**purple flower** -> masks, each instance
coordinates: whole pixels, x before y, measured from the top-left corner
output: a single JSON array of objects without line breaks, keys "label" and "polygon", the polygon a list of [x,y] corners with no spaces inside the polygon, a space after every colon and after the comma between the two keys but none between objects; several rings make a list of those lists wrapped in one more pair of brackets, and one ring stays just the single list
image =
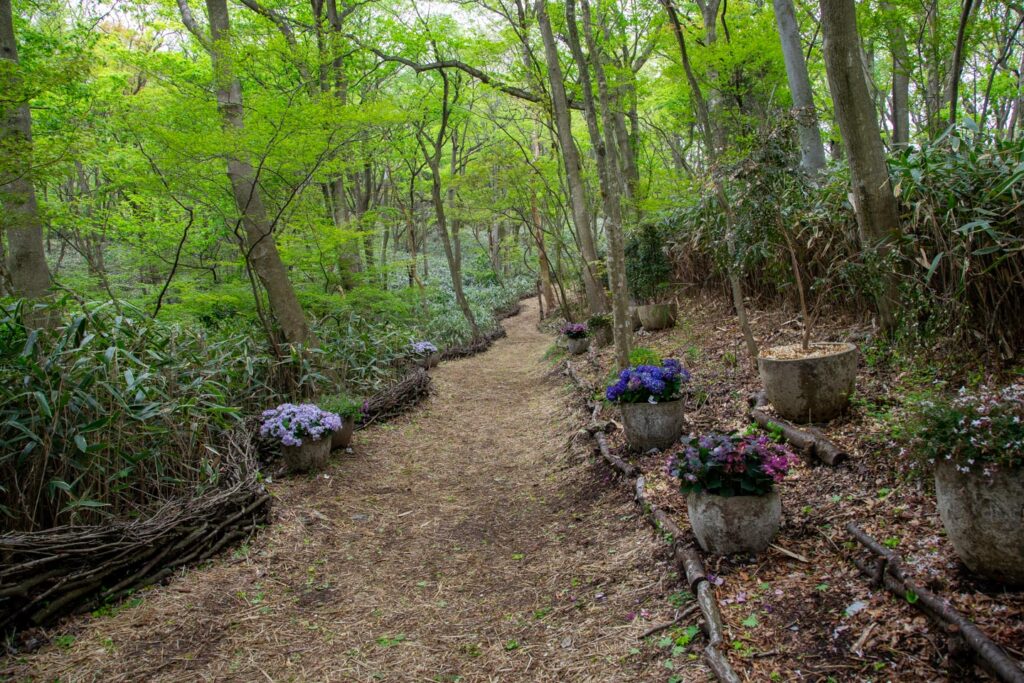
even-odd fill
[{"label": "purple flower", "polygon": [[423,356],[430,355],[438,351],[437,347],[429,341],[416,341],[410,347],[414,355]]},{"label": "purple flower", "polygon": [[581,339],[586,337],[588,333],[588,327],[586,323],[568,323],[560,329],[561,334],[571,339]]},{"label": "purple flower", "polygon": [[683,492],[705,491],[717,495],[731,496],[738,495],[763,495],[769,492],[775,484],[783,480],[796,456],[785,446],[773,442],[765,436],[734,436],[716,433],[690,438],[682,452],[673,457],[668,466],[669,474],[678,478]]},{"label": "purple flower", "polygon": [[263,411],[262,416],[263,420],[260,430],[262,436],[277,439],[283,446],[302,446],[304,436],[314,441],[341,429],[342,421],[339,415],[322,410],[314,404],[298,404],[284,403],[274,409]]},{"label": "purple flower", "polygon": [[678,360],[666,359],[661,366],[647,365],[639,365],[621,371],[617,381],[606,387],[606,397],[610,402],[631,403],[640,403],[647,402],[654,403],[675,400],[681,397],[682,385],[690,380],[690,374],[682,368]]}]

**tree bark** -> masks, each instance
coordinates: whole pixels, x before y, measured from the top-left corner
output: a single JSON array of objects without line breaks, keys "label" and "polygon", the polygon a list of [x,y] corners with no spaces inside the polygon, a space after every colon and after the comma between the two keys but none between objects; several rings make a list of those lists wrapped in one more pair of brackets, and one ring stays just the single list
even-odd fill
[{"label": "tree bark", "polygon": [[793,103],[793,114],[796,121],[801,154],[801,167],[807,174],[817,174],[825,168],[826,160],[811,86],[792,0],[774,0],[775,17],[781,43],[787,77]]},{"label": "tree bark", "polygon": [[40,298],[48,292],[51,280],[43,246],[43,225],[32,180],[33,158],[31,113],[19,72],[17,44],[13,26],[13,13],[11,0],[0,0],[0,58],[8,64],[3,70],[0,91],[7,98],[14,100],[5,111],[0,112],[0,146],[11,159],[10,179],[0,184],[0,204],[3,210],[1,225],[6,233],[9,248],[7,252],[7,267],[13,295],[28,298]]},{"label": "tree bark", "polygon": [[732,209],[717,167],[718,153],[716,146],[714,130],[708,106],[690,63],[681,24],[672,0],[659,0],[665,9],[680,52],[683,69],[690,87],[698,122],[702,131],[711,168],[711,174],[717,200],[724,213],[727,225],[726,244],[730,261],[727,272],[733,303],[745,342],[751,365],[756,366],[759,351],[747,316],[741,283],[736,268],[735,260],[737,251],[734,234],[735,221]]},{"label": "tree bark", "polygon": [[615,117],[611,107],[609,87],[594,36],[588,0],[582,0],[584,34],[597,80],[601,114],[605,137],[604,139],[598,126],[589,74],[589,65],[583,54],[576,25],[575,0],[566,0],[566,14],[569,42],[580,73],[584,99],[584,107],[591,139],[598,157],[599,180],[605,215],[604,226],[608,241],[608,276],[612,297],[613,319],[613,336],[616,353],[616,360],[620,370],[628,368],[633,329],[629,314],[629,295],[626,279],[620,184],[617,175],[621,167],[613,133],[615,129]]},{"label": "tree bark", "polygon": [[[256,172],[251,163],[240,153],[227,154],[227,174],[245,235],[244,251],[246,259],[267,293],[271,311],[279,324],[286,341],[314,346],[318,343],[310,330],[277,248],[273,234],[274,224],[269,218],[258,187]],[[209,53],[212,61],[216,96],[223,127],[229,135],[241,132],[244,127],[243,106],[241,84],[235,73],[230,46],[230,21],[226,0],[207,0],[206,4],[210,30],[209,37],[204,33],[194,18],[186,0],[177,0],[183,22]]]},{"label": "tree bark", "polygon": [[595,273],[598,260],[591,224],[591,218],[582,177],[580,160],[572,134],[570,112],[555,40],[548,15],[546,0],[536,0],[537,18],[543,43],[551,91],[551,102],[556,125],[556,134],[562,154],[573,220],[580,243],[583,260],[582,274],[589,311],[592,315],[605,312],[608,306],[605,292]]},{"label": "tree bark", "polygon": [[892,132],[892,143],[894,147],[904,147],[909,144],[910,136],[909,89],[910,83],[911,65],[904,28],[891,3],[883,0],[880,7],[886,15],[885,19],[892,60],[892,90],[891,94],[892,104],[891,118]]},{"label": "tree bark", "polygon": [[[861,64],[860,41],[857,29],[854,0],[820,0],[823,37],[823,53],[837,122],[844,141],[851,171],[853,202],[859,226],[862,248],[885,258],[900,236],[899,211],[892,187],[877,119]],[[883,290],[876,299],[880,325],[885,332],[892,332],[895,326],[894,310],[897,302],[897,280],[891,264],[881,263],[880,275],[883,279]]]}]

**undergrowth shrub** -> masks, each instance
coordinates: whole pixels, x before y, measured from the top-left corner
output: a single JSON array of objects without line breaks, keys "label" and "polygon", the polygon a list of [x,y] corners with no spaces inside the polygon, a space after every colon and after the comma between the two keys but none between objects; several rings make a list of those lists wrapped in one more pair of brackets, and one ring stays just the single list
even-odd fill
[{"label": "undergrowth shrub", "polygon": [[21,302],[6,304],[0,312],[0,508],[7,528],[31,530],[63,524],[93,522],[100,516],[135,514],[161,500],[191,494],[216,482],[217,443],[222,432],[237,422],[244,408],[265,404],[279,389],[274,386],[281,368],[244,336],[212,342],[187,328],[151,322],[144,313],[130,309],[115,310],[110,304],[81,306],[55,305],[52,314],[62,319],[52,330],[31,330],[24,327]]}]

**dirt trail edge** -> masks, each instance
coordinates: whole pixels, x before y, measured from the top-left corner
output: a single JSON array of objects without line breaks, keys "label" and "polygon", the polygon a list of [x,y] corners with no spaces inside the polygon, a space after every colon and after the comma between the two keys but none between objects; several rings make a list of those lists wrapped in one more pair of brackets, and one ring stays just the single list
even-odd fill
[{"label": "dirt trail edge", "polygon": [[518,316],[505,321],[508,336],[483,355],[443,364],[435,371],[436,393],[420,408],[396,421],[358,433],[354,453],[335,458],[326,474],[274,483],[275,523],[248,545],[101,615],[70,621],[55,642],[32,655],[0,662],[0,677],[10,680],[123,681],[633,681],[706,680],[706,672],[694,663],[685,671],[667,671],[663,657],[636,637],[672,613],[665,596],[678,588],[664,548],[639,519],[629,497],[569,439],[578,421],[567,404],[567,386],[543,377],[548,365],[541,359],[552,338],[537,331],[537,305],[532,299]]}]

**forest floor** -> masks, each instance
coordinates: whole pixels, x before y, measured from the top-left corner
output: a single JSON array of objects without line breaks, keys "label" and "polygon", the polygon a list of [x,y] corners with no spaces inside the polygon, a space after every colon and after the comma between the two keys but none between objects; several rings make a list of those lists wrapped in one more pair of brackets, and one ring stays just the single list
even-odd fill
[{"label": "forest floor", "polygon": [[326,474],[271,482],[275,522],[247,545],[115,607],[65,622],[39,651],[0,662],[0,680],[75,681],[628,681],[707,680],[702,664],[685,654],[676,657],[638,637],[653,625],[671,619],[687,596],[679,584],[665,547],[639,517],[630,497],[572,436],[581,422],[565,380],[546,376],[552,365],[543,360],[553,338],[538,331],[537,302],[527,301],[522,314],[504,321],[508,335],[484,354],[440,365],[434,372],[435,394],[411,414],[357,433],[353,453],[336,456]]},{"label": "forest floor", "polygon": [[[891,353],[887,343],[871,343],[872,329],[859,321],[823,318],[815,328],[816,341],[856,341],[863,351],[855,395],[848,413],[822,428],[852,459],[836,468],[802,461],[781,486],[784,522],[775,544],[801,560],[774,548],[755,558],[704,558],[709,571],[713,572],[735,669],[752,681],[931,681],[952,679],[946,634],[913,606],[883,590],[873,590],[850,560],[868,557],[843,528],[851,520],[906,559],[902,570],[949,602],[1017,660],[1024,661],[1024,591],[1011,591],[975,578],[961,565],[945,535],[928,481],[912,471],[894,439],[906,423],[905,406],[908,397],[941,385],[953,391],[973,375],[1003,386],[993,366],[960,347],[923,348],[912,356]],[[664,357],[678,357],[693,374],[686,409],[687,424],[693,432],[744,430],[749,424],[747,398],[762,388],[758,374],[748,363],[734,314],[719,300],[696,298],[680,302],[680,322],[674,329],[653,333],[639,331],[633,345],[652,348]],[[621,430],[608,439],[613,451],[637,465],[645,475],[648,496],[688,531],[686,501],[665,471],[670,452],[635,457],[626,453]],[[765,347],[799,342],[801,331],[791,311],[753,311],[754,334]],[[570,360],[579,375],[593,386],[603,387],[615,363],[611,347]],[[968,664],[958,680],[977,680],[985,675]],[[619,419],[617,412],[605,405],[599,419]]]}]

